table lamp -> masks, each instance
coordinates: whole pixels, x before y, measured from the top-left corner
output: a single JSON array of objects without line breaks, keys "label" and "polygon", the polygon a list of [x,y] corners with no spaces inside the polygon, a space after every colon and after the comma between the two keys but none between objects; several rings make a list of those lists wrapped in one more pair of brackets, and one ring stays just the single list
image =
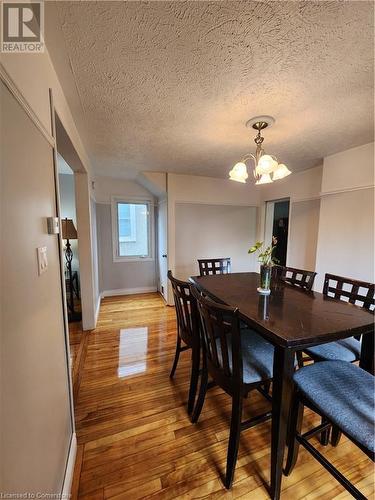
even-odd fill
[{"label": "table lamp", "polygon": [[81,319],[81,314],[75,311],[74,306],[74,291],[72,275],[72,265],[73,253],[69,239],[70,240],[77,239],[77,231],[75,227],[72,219],[65,218],[61,220],[62,226],[62,237],[66,242],[65,250],[66,268],[68,273],[69,285],[69,299],[67,302],[69,319],[72,321],[76,321]]}]

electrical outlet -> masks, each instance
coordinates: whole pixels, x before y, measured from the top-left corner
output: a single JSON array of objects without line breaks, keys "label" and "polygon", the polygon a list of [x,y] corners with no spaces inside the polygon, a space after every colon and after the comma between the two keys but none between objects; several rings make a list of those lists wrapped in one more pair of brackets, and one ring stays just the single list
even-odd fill
[{"label": "electrical outlet", "polygon": [[47,247],[46,246],[42,247],[38,247],[37,250],[38,270],[39,275],[43,274],[47,270],[48,266],[47,253]]}]

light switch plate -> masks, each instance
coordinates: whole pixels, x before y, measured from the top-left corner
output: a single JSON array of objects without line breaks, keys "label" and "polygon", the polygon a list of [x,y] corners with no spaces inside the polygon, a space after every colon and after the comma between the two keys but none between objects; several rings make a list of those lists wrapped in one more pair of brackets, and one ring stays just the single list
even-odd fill
[{"label": "light switch plate", "polygon": [[48,234],[59,234],[59,221],[58,217],[49,217],[48,216],[47,221]]},{"label": "light switch plate", "polygon": [[47,247],[46,246],[42,247],[38,247],[37,250],[38,270],[39,275],[43,274],[47,270],[48,266],[47,253]]}]

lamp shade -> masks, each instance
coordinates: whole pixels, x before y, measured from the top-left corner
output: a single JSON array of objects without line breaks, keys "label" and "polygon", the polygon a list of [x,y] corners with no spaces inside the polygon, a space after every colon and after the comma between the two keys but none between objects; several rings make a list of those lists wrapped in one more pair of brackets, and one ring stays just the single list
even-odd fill
[{"label": "lamp shade", "polygon": [[238,162],[229,173],[229,176],[230,180],[233,180],[237,182],[246,183],[246,179],[248,178],[247,167],[246,169],[246,164],[242,162]]},{"label": "lamp shade", "polygon": [[257,166],[257,170],[260,175],[265,174],[269,174],[274,171],[277,167],[277,163],[272,156],[264,154],[259,159]]},{"label": "lamp shade", "polygon": [[271,183],[273,182],[270,176],[270,174],[262,174],[260,178],[255,184],[258,185],[264,184]]},{"label": "lamp shade", "polygon": [[273,176],[273,180],[278,180],[283,178],[291,174],[291,171],[287,168],[285,164],[279,164],[276,170],[274,171]]},{"label": "lamp shade", "polygon": [[72,219],[69,219],[65,218],[64,220],[63,218],[61,222],[62,226],[62,238],[65,239],[77,239],[77,232]]}]

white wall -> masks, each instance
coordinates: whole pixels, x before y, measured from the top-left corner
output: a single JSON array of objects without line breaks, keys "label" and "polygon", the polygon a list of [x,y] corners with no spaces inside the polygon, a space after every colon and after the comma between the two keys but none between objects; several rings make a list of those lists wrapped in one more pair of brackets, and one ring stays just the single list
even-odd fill
[{"label": "white wall", "polygon": [[232,272],[240,272],[253,271],[258,268],[255,257],[246,253],[256,239],[256,223],[257,209],[252,207],[221,205],[191,204],[177,203],[175,210],[176,223],[175,276],[186,281],[190,276],[199,274],[197,259],[202,258],[210,258],[231,257]]},{"label": "white wall", "polygon": [[153,260],[129,262],[114,262],[113,257],[112,229],[111,210],[111,202],[113,196],[125,199],[148,199],[155,204],[155,199],[151,193],[141,185],[134,181],[102,177],[96,177],[94,181],[94,191],[96,203],[96,209],[99,267],[99,286],[100,292],[105,294],[138,292],[149,290],[156,290],[156,277],[155,250]]},{"label": "white wall", "polygon": [[92,247],[92,262],[93,268],[92,273],[94,278],[93,283],[93,288],[94,300],[96,305],[95,310],[95,325],[97,320],[99,312],[100,304],[99,276],[98,250],[97,220],[96,207],[96,203],[94,197],[90,195],[91,213],[91,225],[92,241],[91,239]]},{"label": "white wall", "polygon": [[316,279],[316,289],[321,289],[325,273],[331,273],[367,281],[374,282],[374,144],[372,143],[330,156],[324,159],[324,165],[322,185],[322,194],[320,211],[316,270],[319,274]]},{"label": "white wall", "polygon": [[[48,235],[46,217],[56,216],[56,205],[52,148],[15,99],[1,83],[1,114],[6,127],[1,127],[1,234],[2,248],[0,265],[1,269],[1,381],[1,470],[2,482],[0,489],[1,493],[58,493],[62,491],[66,464],[73,431],[71,410],[69,398],[69,385],[58,240],[58,235]],[[37,257],[37,247],[47,247],[48,268],[42,275],[38,276]]]}]

